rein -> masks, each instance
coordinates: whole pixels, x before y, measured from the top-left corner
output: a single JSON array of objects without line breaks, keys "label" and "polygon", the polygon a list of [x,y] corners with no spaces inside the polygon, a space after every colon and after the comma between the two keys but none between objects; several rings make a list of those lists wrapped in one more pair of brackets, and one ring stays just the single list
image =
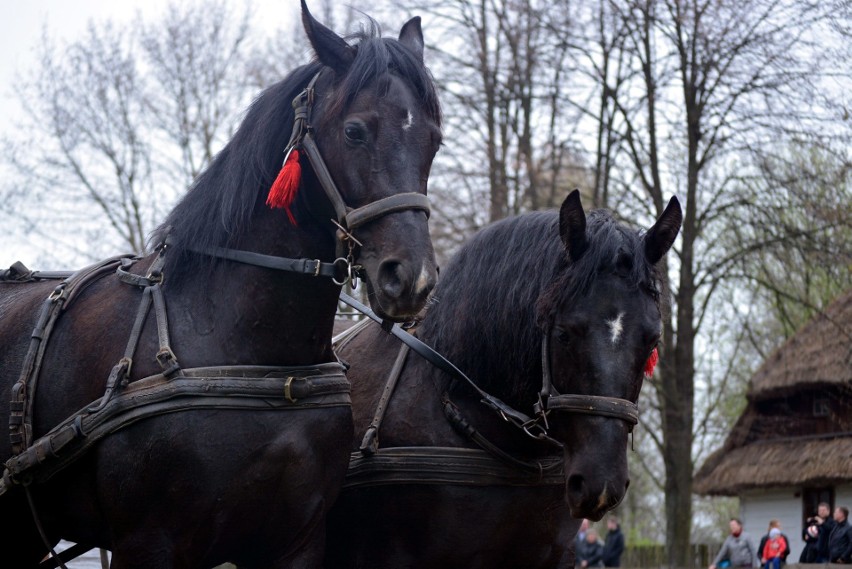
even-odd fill
[{"label": "rein", "polygon": [[539,395],[539,401],[534,405],[535,417],[532,418],[508,405],[496,397],[485,392],[451,362],[431,347],[397,325],[392,325],[378,317],[370,308],[348,295],[341,292],[341,301],[364,314],[381,325],[382,329],[395,337],[428,361],[452,377],[468,384],[479,394],[482,403],[499,414],[502,419],[519,428],[534,439],[550,442],[561,447],[561,443],[548,436],[547,415],[553,411],[577,413],[602,416],[626,421],[630,426],[630,431],[638,422],[638,405],[626,399],[592,395],[564,395],[558,394],[552,384],[549,360],[549,334],[545,332],[542,343],[542,389]]},{"label": "rein", "polygon": [[[416,337],[403,330],[399,325],[388,322],[377,316],[370,308],[351,296],[341,292],[340,300],[380,324],[383,330],[395,337],[429,362],[456,379],[462,380],[473,388],[481,398],[482,403],[500,415],[502,419],[523,430],[530,436],[538,440],[546,440],[560,446],[562,445],[548,436],[540,417],[532,418],[506,404],[498,398],[484,391],[464,373],[442,355]],[[538,429],[539,433],[534,433],[532,429]]]}]

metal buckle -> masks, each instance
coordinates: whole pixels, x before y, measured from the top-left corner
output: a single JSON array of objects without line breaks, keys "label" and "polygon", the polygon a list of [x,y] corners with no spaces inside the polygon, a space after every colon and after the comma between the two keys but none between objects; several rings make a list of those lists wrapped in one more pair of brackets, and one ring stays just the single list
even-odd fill
[{"label": "metal buckle", "polygon": [[181,369],[175,355],[169,346],[164,346],[157,352],[155,357],[162,369],[162,376],[169,377]]},{"label": "metal buckle", "polygon": [[[521,426],[524,432],[529,436],[534,439],[539,440],[543,439],[547,437],[547,429],[538,423],[538,419],[534,419],[522,425]],[[539,433],[535,434],[531,429],[538,429]]]},{"label": "metal buckle", "polygon": [[321,261],[318,259],[314,259],[313,262],[315,263],[315,267],[313,272],[313,276],[316,277],[320,275],[321,265]]},{"label": "metal buckle", "polygon": [[284,397],[288,400],[293,403],[297,402],[297,399],[292,396],[292,384],[293,380],[298,378],[292,376],[288,376],[285,381],[284,388]]},{"label": "metal buckle", "polygon": [[343,269],[345,273],[345,277],[342,281],[338,281],[335,276],[332,276],[332,280],[336,285],[341,286],[351,283],[351,287],[353,290],[357,288],[359,280],[359,273],[362,269],[361,265],[354,265],[351,257],[349,258],[338,257],[333,263],[334,265],[339,266],[339,263],[343,263]]}]

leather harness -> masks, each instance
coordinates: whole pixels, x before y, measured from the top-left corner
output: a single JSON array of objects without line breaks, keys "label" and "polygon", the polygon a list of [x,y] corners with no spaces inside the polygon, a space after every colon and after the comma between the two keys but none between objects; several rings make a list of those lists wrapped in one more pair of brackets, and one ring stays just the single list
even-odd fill
[{"label": "leather harness", "polygon": [[[63,566],[69,555],[58,556],[44,535],[28,489],[31,484],[45,481],[83,455],[91,446],[108,435],[141,419],[188,409],[246,409],[283,410],[308,407],[351,406],[350,386],[340,361],[304,366],[223,366],[182,369],[170,345],[165,298],[162,289],[164,257],[172,242],[167,238],[156,247],[158,254],[145,276],[128,271],[141,258],[130,254],[113,257],[76,272],[28,270],[20,261],[0,273],[0,283],[28,283],[54,279],[61,281],[42,305],[19,378],[12,390],[9,425],[13,456],[6,461],[0,483],[0,496],[17,484],[24,487],[39,530],[52,556],[43,567]],[[142,289],[141,299],[124,355],[110,372],[103,396],[69,417],[33,442],[32,416],[36,389],[48,340],[58,318],[87,286],[110,274],[116,274],[123,283]],[[362,270],[354,261],[354,248],[359,242],[351,235],[354,230],[385,215],[411,209],[431,214],[427,196],[414,192],[396,194],[355,209],[347,206],[327,167],[314,140],[310,119],[319,72],[293,101],[295,121],[285,155],[298,146],[303,149],[337,217],[337,259],[331,263],[315,259],[293,259],[219,247],[186,249],[198,253],[235,262],[301,274],[331,278],[338,285],[355,282]],[[139,337],[152,306],[155,314],[160,348],[155,356],[162,368],[161,373],[130,382],[130,371]],[[78,544],[75,555],[91,548]]]}]

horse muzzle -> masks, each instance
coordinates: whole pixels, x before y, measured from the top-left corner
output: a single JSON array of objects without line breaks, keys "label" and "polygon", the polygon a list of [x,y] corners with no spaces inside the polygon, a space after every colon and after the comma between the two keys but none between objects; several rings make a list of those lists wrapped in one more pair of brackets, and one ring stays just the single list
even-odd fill
[{"label": "horse muzzle", "polygon": [[437,274],[434,263],[426,261],[419,267],[415,268],[412,263],[406,263],[399,259],[391,257],[380,262],[374,282],[368,278],[368,286],[371,302],[375,311],[385,318],[395,321],[404,321],[414,318],[425,305],[437,281]]},{"label": "horse muzzle", "polygon": [[576,470],[570,470],[566,475],[566,497],[571,516],[578,519],[585,518],[595,521],[602,519],[605,514],[616,507],[622,500],[629,485],[629,479],[625,476],[593,477],[585,475]]}]

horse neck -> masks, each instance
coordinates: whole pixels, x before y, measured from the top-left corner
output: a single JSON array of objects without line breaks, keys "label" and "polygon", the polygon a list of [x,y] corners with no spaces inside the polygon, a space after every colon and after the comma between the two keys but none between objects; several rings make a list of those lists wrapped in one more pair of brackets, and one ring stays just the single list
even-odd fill
[{"label": "horse neck", "polygon": [[[333,360],[331,336],[339,289],[328,277],[315,277],[270,269],[237,262],[212,260],[214,269],[186,282],[177,292],[177,298],[169,298],[170,312],[185,310],[198,322],[184,332],[191,335],[200,328],[209,331],[200,341],[212,351],[218,351],[215,361],[269,365],[305,365]],[[308,217],[304,215],[296,226],[292,225],[283,211],[258,206],[248,232],[234,241],[232,248],[282,257],[317,259],[330,263],[334,258],[334,241],[327,228],[321,228]]]},{"label": "horse neck", "polygon": [[[480,396],[467,386],[455,386],[452,378],[414,352],[409,352],[405,365],[393,393],[380,429],[379,439],[382,447],[407,446],[469,447],[479,448],[476,444],[458,433],[445,415],[443,397],[447,394],[466,420],[490,441],[506,451],[530,458],[550,451],[531,442],[530,438],[504,421],[494,411],[482,405]],[[362,332],[364,337],[344,352],[343,357],[351,366],[349,374],[353,387],[353,410],[356,425],[355,446],[359,445],[373,416],[386,385],[389,374],[400,347],[400,343],[375,327]],[[422,337],[423,341],[430,345],[429,337]],[[522,409],[529,414],[531,409]]]}]

